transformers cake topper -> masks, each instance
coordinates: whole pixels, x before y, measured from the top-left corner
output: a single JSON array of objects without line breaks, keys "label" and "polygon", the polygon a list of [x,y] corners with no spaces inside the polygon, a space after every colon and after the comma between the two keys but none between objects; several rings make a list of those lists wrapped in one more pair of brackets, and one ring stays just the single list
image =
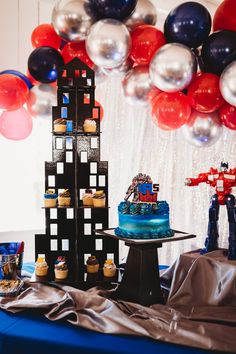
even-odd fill
[{"label": "transformers cake topper", "polygon": [[228,259],[236,260],[236,218],[235,197],[231,193],[233,187],[236,187],[236,168],[230,170],[227,162],[222,162],[219,169],[214,168],[210,168],[210,171],[205,173],[200,173],[197,178],[186,178],[185,185],[190,186],[196,186],[202,183],[206,183],[215,189],[216,193],[212,196],[211,200],[211,204],[209,210],[209,219],[207,236],[205,242],[205,246],[201,252],[202,254],[208,252],[218,249],[218,242],[219,234],[218,230],[219,208],[220,205],[226,205],[227,209],[228,218],[229,226],[229,236]]},{"label": "transformers cake topper", "polygon": [[138,175],[133,178],[132,182],[127,191],[124,200],[127,201],[133,193],[133,198],[132,202],[137,203],[141,202],[146,203],[156,203],[157,199],[157,193],[159,190],[159,184],[153,184],[152,180],[150,176],[145,174],[139,173]]}]

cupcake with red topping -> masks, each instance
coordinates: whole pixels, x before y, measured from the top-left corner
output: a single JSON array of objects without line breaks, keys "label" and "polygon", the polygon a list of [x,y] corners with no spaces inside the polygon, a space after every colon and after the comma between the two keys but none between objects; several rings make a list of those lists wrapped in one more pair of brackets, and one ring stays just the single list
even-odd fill
[{"label": "cupcake with red topping", "polygon": [[56,261],[55,264],[55,268],[54,270],[55,274],[55,278],[61,280],[66,279],[68,276],[68,268],[65,257],[61,256],[59,256]]}]

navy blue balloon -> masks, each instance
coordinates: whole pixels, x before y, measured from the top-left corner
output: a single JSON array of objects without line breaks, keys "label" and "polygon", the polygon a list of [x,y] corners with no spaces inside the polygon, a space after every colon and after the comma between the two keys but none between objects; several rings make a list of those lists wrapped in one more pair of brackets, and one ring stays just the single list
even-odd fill
[{"label": "navy blue balloon", "polygon": [[130,16],[134,10],[136,6],[137,0],[89,0],[89,4],[90,12],[92,12],[93,17],[97,20],[108,18],[116,19],[121,21]]},{"label": "navy blue balloon", "polygon": [[58,69],[64,65],[63,59],[60,53],[55,49],[51,47],[45,47],[39,47],[34,50],[30,55],[28,61],[28,69],[33,78],[38,81],[42,83],[50,83],[56,81],[58,76]]},{"label": "navy blue balloon", "polygon": [[222,71],[233,61],[236,59],[236,32],[228,30],[222,30],[224,31],[219,31],[212,34],[207,39],[204,43],[202,47],[201,55],[202,61],[204,65],[204,71],[207,72],[213,73],[217,75],[221,75]]},{"label": "navy blue balloon", "polygon": [[5,74],[11,74],[20,78],[25,82],[29,89],[31,89],[33,85],[32,84],[28,77],[22,73],[16,70],[5,70],[1,72],[0,75]]},{"label": "navy blue balloon", "polygon": [[185,2],[174,9],[170,12],[165,21],[164,28],[164,34],[168,42],[172,43],[173,42],[181,43],[191,48],[196,48],[202,44],[207,38],[210,32],[211,28],[211,17],[207,9],[202,5],[198,3],[194,2]]}]

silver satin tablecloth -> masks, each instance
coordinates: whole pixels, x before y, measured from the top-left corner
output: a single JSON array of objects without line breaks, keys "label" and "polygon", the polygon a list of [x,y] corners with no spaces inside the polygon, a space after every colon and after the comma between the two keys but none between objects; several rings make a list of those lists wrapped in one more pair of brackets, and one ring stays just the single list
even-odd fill
[{"label": "silver satin tablecloth", "polygon": [[0,298],[0,307],[5,310],[16,312],[31,308],[44,309],[46,318],[53,321],[63,319],[75,325],[104,333],[117,334],[126,334],[150,337],[154,339],[179,344],[206,349],[223,351],[236,353],[236,261],[228,261],[222,249],[200,257],[198,251],[182,254],[176,262],[167,270],[162,273],[161,281],[168,294],[166,305],[156,304],[149,307],[145,307],[138,304],[121,301],[110,300],[111,291],[93,288],[85,292],[66,285],[59,285],[55,286],[26,282],[26,289],[16,298]]}]

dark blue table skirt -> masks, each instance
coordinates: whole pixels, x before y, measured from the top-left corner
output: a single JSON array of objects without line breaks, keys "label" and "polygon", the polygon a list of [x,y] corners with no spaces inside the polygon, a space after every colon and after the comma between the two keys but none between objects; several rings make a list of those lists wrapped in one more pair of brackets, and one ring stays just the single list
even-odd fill
[{"label": "dark blue table skirt", "polygon": [[[13,314],[0,310],[0,354],[104,354],[108,353],[121,354],[155,354],[159,353],[170,354],[180,354],[189,353],[194,354],[207,353],[208,351],[161,342],[156,341],[142,337],[119,335],[121,336],[114,335],[102,334],[71,325],[65,322],[58,321],[54,322],[47,320],[40,312],[22,312],[17,314]],[[30,266],[26,270],[31,271]]]}]

